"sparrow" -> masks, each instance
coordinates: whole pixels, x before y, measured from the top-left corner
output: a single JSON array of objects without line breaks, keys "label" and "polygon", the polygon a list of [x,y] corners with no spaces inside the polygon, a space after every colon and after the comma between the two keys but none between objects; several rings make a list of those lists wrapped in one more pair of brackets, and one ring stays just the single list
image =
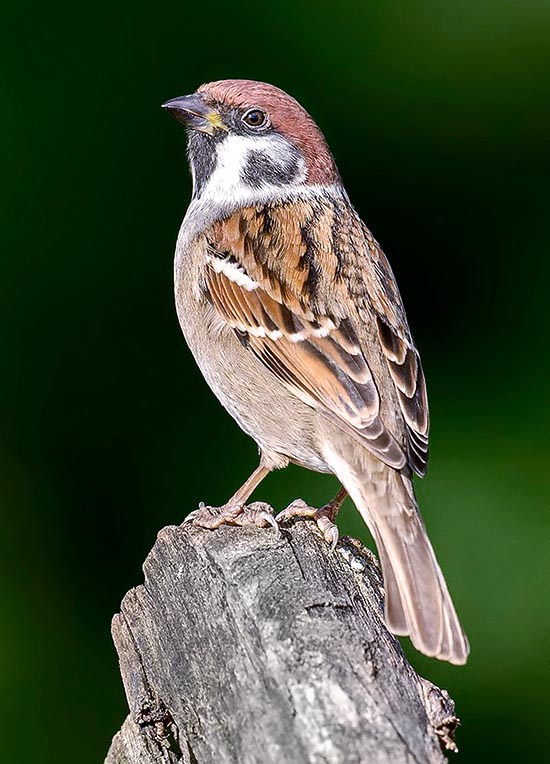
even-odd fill
[{"label": "sparrow", "polygon": [[258,443],[260,464],[225,506],[216,510],[203,505],[189,517],[194,524],[212,529],[223,524],[277,524],[266,504],[245,504],[267,473],[293,463],[314,471],[336,475],[343,490],[325,507],[315,511],[296,501],[276,518],[281,521],[303,514],[313,516],[329,541],[338,540],[334,517],[348,493],[376,541],[384,579],[386,625],[396,635],[408,635],[421,653],[457,664],[465,664],[470,649],[418,509],[412,477],[427,473],[429,418],[425,379],[395,278],[382,250],[349,201],[333,157],[319,128],[300,103],[275,86],[249,80],[224,80],[202,85],[195,93],[170,100],[162,106],[187,127],[193,194],[178,236],[175,258],[175,297],[178,319],[189,347],[210,388],[243,430]]}]

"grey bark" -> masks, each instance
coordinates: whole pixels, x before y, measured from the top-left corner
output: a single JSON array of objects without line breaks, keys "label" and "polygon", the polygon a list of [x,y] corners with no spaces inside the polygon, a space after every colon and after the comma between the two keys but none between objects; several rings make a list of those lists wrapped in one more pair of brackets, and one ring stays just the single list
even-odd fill
[{"label": "grey bark", "polygon": [[377,561],[359,542],[344,537],[333,555],[311,522],[297,521],[278,538],[273,529],[229,528],[207,531],[188,526],[164,528],[144,565],[145,583],[127,593],[112,627],[130,714],[111,746],[105,764],[344,764],[436,764],[446,762],[441,749],[454,750],[455,708],[447,693],[418,676],[404,657],[399,643],[384,626],[382,581]]}]

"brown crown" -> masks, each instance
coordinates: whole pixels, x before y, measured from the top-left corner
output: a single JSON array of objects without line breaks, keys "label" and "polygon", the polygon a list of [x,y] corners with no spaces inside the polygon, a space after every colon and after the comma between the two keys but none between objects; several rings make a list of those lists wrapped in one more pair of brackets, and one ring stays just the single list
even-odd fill
[{"label": "brown crown", "polygon": [[296,145],[302,153],[306,162],[308,173],[308,183],[313,184],[329,184],[338,180],[339,176],[332,156],[323,135],[311,117],[298,102],[282,90],[269,84],[250,80],[223,80],[202,85],[197,91],[205,94],[218,103],[235,108],[260,107],[266,111],[274,128]]}]

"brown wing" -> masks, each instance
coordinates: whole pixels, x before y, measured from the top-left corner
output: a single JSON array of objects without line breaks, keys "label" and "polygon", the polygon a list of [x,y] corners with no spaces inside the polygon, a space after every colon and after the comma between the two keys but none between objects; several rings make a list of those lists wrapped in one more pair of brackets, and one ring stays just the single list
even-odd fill
[{"label": "brown wing", "polygon": [[370,286],[369,295],[372,306],[376,314],[376,321],[379,340],[395,387],[399,404],[406,426],[407,453],[409,466],[420,476],[424,476],[427,472],[429,428],[429,412],[425,379],[419,354],[415,347],[408,325],[403,305],[392,270],[383,252],[368,229],[362,223],[362,230],[368,253],[363,269],[372,271],[365,277]]},{"label": "brown wing", "polygon": [[[320,410],[340,427],[359,439],[384,462],[395,468],[402,468],[407,460],[401,447],[385,426],[380,414],[380,397],[367,358],[366,350],[357,330],[358,316],[349,315],[348,307],[357,303],[369,307],[358,293],[351,302],[344,293],[348,280],[341,277],[346,260],[334,245],[341,220],[330,202],[296,202],[291,205],[246,209],[213,226],[207,235],[209,250],[203,288],[218,312],[250,350],[301,399]],[[365,240],[358,221],[352,245],[365,247]],[[386,354],[388,364],[409,369],[408,357],[400,365],[401,355],[391,358]],[[411,385],[403,392],[396,382],[397,391],[408,399]],[[408,442],[409,462],[415,465],[411,457],[412,447]],[[351,268],[358,258],[349,258]],[[394,369],[400,385],[405,384]],[[395,330],[388,324],[392,337]]]}]

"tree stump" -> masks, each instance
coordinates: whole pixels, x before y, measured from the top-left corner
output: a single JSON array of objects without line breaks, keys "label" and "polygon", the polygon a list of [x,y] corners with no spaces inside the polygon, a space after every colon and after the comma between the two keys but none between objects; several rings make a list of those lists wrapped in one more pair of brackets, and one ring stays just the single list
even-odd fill
[{"label": "tree stump", "polygon": [[145,583],[127,592],[112,628],[130,713],[121,730],[115,735],[105,764],[348,764],[437,764],[446,761],[441,750],[456,750],[452,737],[457,721],[449,695],[417,675],[407,661],[396,638],[388,632],[383,619],[383,587],[378,563],[372,553],[355,540],[343,537],[332,554],[312,522],[299,520],[278,535],[273,529],[223,527],[213,532],[189,526],[163,528],[144,565]]}]

